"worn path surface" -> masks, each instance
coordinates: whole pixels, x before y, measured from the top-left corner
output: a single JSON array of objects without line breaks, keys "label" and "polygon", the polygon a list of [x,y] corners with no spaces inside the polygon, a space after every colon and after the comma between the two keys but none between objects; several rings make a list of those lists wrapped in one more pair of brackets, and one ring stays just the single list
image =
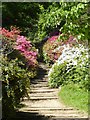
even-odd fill
[{"label": "worn path surface", "polygon": [[48,87],[47,82],[47,75],[48,69],[44,64],[40,63],[40,66],[38,78],[35,78],[37,79],[31,81],[31,85],[30,89],[31,87],[30,94],[30,99],[29,101],[26,97],[22,103],[26,105],[26,106],[22,108],[18,111],[21,111],[18,113],[19,117],[17,120],[22,120],[20,119],[25,120],[82,120],[80,119],[86,120],[87,117],[88,119],[88,115],[86,115],[83,113],[82,113],[78,110],[76,110],[71,107],[67,107],[64,105],[62,103],[58,98],[58,91],[60,90],[56,89],[52,89]]}]

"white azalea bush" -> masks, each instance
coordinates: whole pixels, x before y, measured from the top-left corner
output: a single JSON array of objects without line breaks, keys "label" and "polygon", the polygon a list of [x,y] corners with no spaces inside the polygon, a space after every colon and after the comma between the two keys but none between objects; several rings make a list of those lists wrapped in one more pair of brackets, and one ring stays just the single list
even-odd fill
[{"label": "white azalea bush", "polygon": [[[62,53],[59,58],[56,62],[57,63],[53,64],[52,68],[50,70],[48,75],[49,81],[48,80],[49,86],[54,87],[60,87],[58,86],[63,85],[74,82],[72,83],[79,84],[81,88],[82,87],[83,87],[87,89],[89,88],[88,81],[88,48],[87,48],[81,44],[79,44],[76,46],[71,47],[70,44],[66,44],[68,45],[63,45],[63,47],[64,48],[62,52]],[[60,45],[58,49],[60,49],[61,46]]]}]

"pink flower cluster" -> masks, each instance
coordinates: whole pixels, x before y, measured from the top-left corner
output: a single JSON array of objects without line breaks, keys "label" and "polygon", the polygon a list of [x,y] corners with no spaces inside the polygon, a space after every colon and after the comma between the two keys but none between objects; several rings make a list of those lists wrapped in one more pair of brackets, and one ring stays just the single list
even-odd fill
[{"label": "pink flower cluster", "polygon": [[53,36],[51,36],[48,40],[51,42],[56,41],[58,38],[62,33],[62,32],[57,33],[59,32],[55,32],[54,31]]},{"label": "pink flower cluster", "polygon": [[[64,48],[63,47],[59,47],[61,46],[69,44],[71,47],[77,44],[78,44],[76,38],[74,36],[66,34],[62,34],[63,38],[64,37],[65,37],[69,38],[67,39],[63,41],[64,40],[58,41],[57,40],[59,36],[60,35],[62,35],[60,34],[56,36],[53,36],[47,40],[46,44],[45,42],[43,49],[45,54],[46,52],[47,54],[47,58],[51,61],[55,62],[60,56],[61,55]],[[58,48],[60,49],[57,49]]]},{"label": "pink flower cluster", "polygon": [[18,36],[16,42],[16,44],[15,49],[20,51],[21,54],[25,57],[28,62],[29,65],[34,65],[32,66],[36,65],[37,61],[36,62],[37,57],[37,53],[38,55],[37,51],[32,51],[32,46],[30,41],[27,41],[26,37],[22,36]]},{"label": "pink flower cluster", "polygon": [[56,41],[57,40],[59,36],[52,36],[52,37],[48,39],[48,40],[52,42],[52,41]]},{"label": "pink flower cluster", "polygon": [[[22,36],[20,36],[20,30],[12,26],[11,27],[11,31],[7,30],[4,28],[0,28],[0,33],[2,36],[2,48],[6,43],[8,46],[8,48],[12,47],[12,48],[17,50],[24,56],[27,61],[29,66],[32,66],[30,65],[35,66],[37,63],[37,54],[38,54],[36,50],[32,50],[33,45],[32,47],[30,40],[29,42],[26,37]],[[3,39],[4,36],[6,39]],[[13,44],[10,44],[11,43]]]},{"label": "pink flower cluster", "polygon": [[12,27],[11,26],[11,31],[7,30],[4,28],[0,28],[0,34],[4,36],[5,37],[13,39],[15,39],[18,34],[20,34],[20,30],[16,29],[18,28]]},{"label": "pink flower cluster", "polygon": [[64,44],[76,44],[77,42],[75,37],[71,35],[70,35],[68,40],[65,41]]}]

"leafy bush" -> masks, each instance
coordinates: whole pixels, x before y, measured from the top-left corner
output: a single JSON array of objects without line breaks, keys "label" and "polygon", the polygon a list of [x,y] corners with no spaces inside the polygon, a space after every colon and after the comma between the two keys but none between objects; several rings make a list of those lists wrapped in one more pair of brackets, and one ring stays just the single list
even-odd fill
[{"label": "leafy bush", "polygon": [[[9,29],[10,25],[14,25],[20,28],[20,29],[24,35],[29,37],[31,41],[37,42],[37,40],[40,41],[51,32],[55,28],[59,25],[59,29],[65,34],[65,33],[69,33],[75,36],[77,35],[77,37],[81,39],[82,38],[86,40],[88,36],[88,34],[87,34],[89,29],[88,28],[89,24],[88,23],[88,13],[89,15],[88,8],[88,3],[72,2],[66,3],[68,2],[55,2],[49,3],[51,2],[45,3],[41,3],[43,2],[37,3],[15,3],[11,2],[13,3],[2,3],[2,21],[2,26]],[[16,6],[15,9],[14,8],[13,10],[14,6]]]},{"label": "leafy bush", "polygon": [[35,35],[31,33],[31,31],[35,31],[36,27],[36,25],[38,17],[38,13],[40,12],[39,8],[39,4],[37,3],[19,3],[21,2],[17,3],[18,2],[12,3],[14,2],[9,3],[9,4],[4,2],[3,4],[2,2],[2,14],[3,12],[2,17],[2,22],[3,20],[2,26],[9,29],[10,26],[12,25],[16,25],[16,27],[19,27],[23,34],[28,36],[28,33],[30,36],[30,33],[32,38],[32,35]]},{"label": "leafy bush", "polygon": [[89,25],[87,21],[88,17],[87,13],[88,11],[88,3],[71,2],[69,3],[65,2],[62,2],[58,3],[53,3],[46,9],[45,9],[42,7],[41,6],[42,12],[40,15],[38,25],[38,35],[40,39],[41,40],[52,31],[59,26],[60,32],[61,30],[64,34],[68,33],[72,35],[77,37],[78,39],[87,40],[88,36],[88,33],[87,35],[89,28],[88,30],[89,26]]},{"label": "leafy bush", "polygon": [[90,89],[89,85],[88,84],[88,49],[84,48],[84,46],[79,44],[79,47],[75,47],[65,46],[67,47],[63,50],[62,54],[57,61],[52,67],[50,71],[49,72],[48,77],[49,75],[49,85],[52,87],[57,87],[61,85],[66,85],[64,84],[72,83],[72,82],[76,84],[79,84],[81,88],[82,87],[83,87],[87,89]]},{"label": "leafy bush", "polygon": [[30,86],[30,79],[35,77],[36,76],[38,64],[37,63],[37,53],[36,49],[32,46],[31,42],[27,40],[27,38],[23,36],[20,36],[19,30],[15,29],[17,28],[13,28],[11,29],[13,30],[9,31],[4,28],[2,28],[1,27],[0,32],[2,39],[2,57],[1,62],[2,80],[2,86],[3,92],[2,96],[3,110],[3,117],[5,117],[5,119],[9,118],[12,114],[13,116],[15,109],[16,111],[18,107],[22,98],[26,96],[27,97],[29,97],[28,92],[29,94]]},{"label": "leafy bush", "polygon": [[17,107],[20,103],[21,98],[25,97],[26,95],[28,98],[28,93],[30,89],[30,79],[32,75],[32,73],[28,70],[20,67],[20,65],[23,65],[23,63],[17,59],[9,61],[8,62],[8,58],[6,56],[5,58],[3,57],[1,62],[2,74],[2,93],[3,91],[2,95],[3,99],[2,98],[3,102],[2,100],[3,108],[3,116],[6,117],[4,116],[8,117]]},{"label": "leafy bush", "polygon": [[[56,30],[61,31],[62,31],[62,33],[58,38],[58,43],[57,41],[53,41],[51,44],[50,41],[48,41],[46,42],[43,48],[43,53],[44,59],[47,63],[50,62],[54,63],[58,58],[62,52],[62,50],[57,50],[57,52],[54,51],[55,47],[57,48],[59,44],[60,41],[62,45],[63,44],[67,44],[63,41],[65,40],[67,43],[69,39],[73,39],[72,37],[76,38],[76,40],[81,41],[79,42],[87,40],[89,36],[88,35],[89,25],[87,21],[88,17],[87,15],[88,9],[88,3],[71,2],[69,3],[65,2],[61,2],[59,3],[52,3],[46,10],[42,5],[40,8],[42,12],[39,15],[38,28],[38,32],[37,30],[39,40],[43,40],[46,36],[49,36],[51,37],[50,39],[54,38],[49,35],[51,34],[50,33]],[[70,40],[69,42],[71,42]]]},{"label": "leafy bush", "polygon": [[21,29],[21,34],[28,37],[32,42],[37,42],[37,35],[38,25],[37,25],[38,23],[39,15],[41,12],[40,6],[43,6],[46,10],[51,3],[43,2],[39,2],[35,3],[35,2],[28,3],[18,2],[19,3],[15,2],[7,3],[8,2],[3,2],[2,5],[2,27],[4,27],[8,29],[13,25],[14,26],[19,27],[20,31]]},{"label": "leafy bush", "polygon": [[66,64],[65,63],[60,65],[59,67],[56,63],[52,66],[52,67],[49,72],[49,81],[48,82],[50,87],[57,87],[63,84],[64,84],[65,80]]},{"label": "leafy bush", "polygon": [[61,10],[60,9],[60,4],[58,3],[53,3],[46,9],[45,10],[43,6],[39,7],[41,8],[41,14],[39,14],[38,29],[38,36],[41,41],[45,36],[49,35],[50,32],[55,28],[56,28],[57,25],[60,24],[61,20],[61,18],[58,14],[60,13],[60,11],[57,13],[56,11]]}]

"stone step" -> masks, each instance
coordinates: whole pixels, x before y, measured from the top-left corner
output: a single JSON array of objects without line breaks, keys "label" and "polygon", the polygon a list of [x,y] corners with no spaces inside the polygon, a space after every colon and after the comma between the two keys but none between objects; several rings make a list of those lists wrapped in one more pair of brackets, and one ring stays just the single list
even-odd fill
[{"label": "stone step", "polygon": [[58,93],[54,92],[49,93],[51,92],[47,93],[35,93],[37,94],[33,93],[29,94],[29,96],[34,97],[40,97],[45,96],[50,97],[48,96],[52,97],[51,96],[53,97],[58,95],[56,94]]},{"label": "stone step", "polygon": [[67,118],[59,117],[51,117],[53,118],[50,117],[46,120],[87,120],[89,119],[85,117],[83,118],[77,117],[79,118],[73,118],[71,117],[72,118],[68,117],[70,118],[65,117]]},{"label": "stone step", "polygon": [[41,64],[40,62],[39,67],[47,70],[51,69],[50,68],[50,67],[44,64]]},{"label": "stone step", "polygon": [[35,79],[30,82],[32,82],[36,81],[41,82],[48,82],[47,78],[43,77],[45,78],[39,79]]},{"label": "stone step", "polygon": [[28,113],[29,112],[30,113],[34,113],[42,115],[49,117],[53,117],[64,118],[86,118],[89,116],[82,114],[78,113],[80,112],[72,111],[68,112],[70,111],[66,112],[67,111],[47,111],[43,110],[45,111],[36,110],[32,110],[27,108],[26,110],[25,108],[18,111],[24,112],[23,111]]},{"label": "stone step", "polygon": [[[49,106],[45,107],[41,107],[43,106],[37,107],[33,106],[35,107],[27,106],[34,109],[36,108],[39,109],[53,109],[66,110],[76,110],[72,107],[63,106],[65,107],[62,106],[60,107],[52,107],[54,106],[50,107]],[[78,110],[80,109],[75,109]]]},{"label": "stone step", "polygon": [[45,84],[31,84],[30,87],[37,87],[35,88],[40,87],[47,87],[49,85]]},{"label": "stone step", "polygon": [[[58,99],[58,97],[54,96],[55,97],[50,96],[52,97],[47,96],[49,97],[45,96],[39,97],[32,97],[34,96],[30,97],[30,100],[41,100],[54,99]],[[29,99],[25,97],[24,100],[28,100]]]},{"label": "stone step", "polygon": [[[49,116],[47,117],[52,117],[65,118],[65,119],[69,118],[86,118],[88,117],[83,115],[77,114],[72,114],[74,113],[70,114],[64,114],[60,113],[62,114],[58,113],[60,114],[56,113],[58,114],[54,113],[55,114],[51,113],[47,113],[43,114],[43,113],[40,115]],[[74,119],[72,119],[72,120],[73,120]]]},{"label": "stone step", "polygon": [[48,84],[47,81],[32,81],[31,84]]},{"label": "stone step", "polygon": [[[60,102],[58,99],[49,99],[45,100],[33,101],[28,100],[26,101],[22,101],[22,104],[24,104],[29,107],[32,108],[32,107],[36,108],[40,107],[38,108],[68,108],[66,106],[61,103]],[[72,107],[69,107],[69,109],[72,109]]]},{"label": "stone step", "polygon": [[30,87],[32,91],[32,89],[35,90],[40,89],[38,90],[45,89],[51,89],[47,86],[42,86],[40,87],[36,86],[32,86]]},{"label": "stone step", "polygon": [[46,86],[47,87],[31,87],[31,91],[35,91],[33,90],[40,91],[47,91],[45,92],[49,91],[53,91],[51,92],[56,91],[57,91],[58,93],[59,89],[52,89]]},{"label": "stone step", "polygon": [[24,111],[32,113],[35,113],[44,114],[42,115],[47,114],[58,114],[67,115],[68,114],[72,116],[72,114],[75,115],[80,115],[81,113],[77,111],[72,111],[68,110],[70,111],[65,111],[53,110],[54,111],[50,110],[37,110],[27,109],[23,109],[20,111]]},{"label": "stone step", "polygon": [[[46,73],[42,73],[38,74],[38,76],[34,79],[36,80],[43,79],[41,80],[45,79],[44,80],[48,78],[48,72]],[[40,76],[40,77],[39,78],[39,76]]]},{"label": "stone step", "polygon": [[44,80],[35,80],[30,82],[32,83],[30,84],[37,84],[35,83],[39,84],[48,83],[48,81]]},{"label": "stone step", "polygon": [[31,91],[29,92],[34,93],[45,93],[48,92],[46,93],[53,92],[57,91],[58,93],[58,89],[31,89]]},{"label": "stone step", "polygon": [[46,74],[45,76],[47,79],[48,75],[48,74]]},{"label": "stone step", "polygon": [[44,107],[34,107],[28,106],[20,109],[35,111],[53,111],[66,112],[77,112],[78,110],[77,111],[72,108],[61,108],[55,107],[57,108],[50,107],[52,108],[46,107],[42,108]]}]

